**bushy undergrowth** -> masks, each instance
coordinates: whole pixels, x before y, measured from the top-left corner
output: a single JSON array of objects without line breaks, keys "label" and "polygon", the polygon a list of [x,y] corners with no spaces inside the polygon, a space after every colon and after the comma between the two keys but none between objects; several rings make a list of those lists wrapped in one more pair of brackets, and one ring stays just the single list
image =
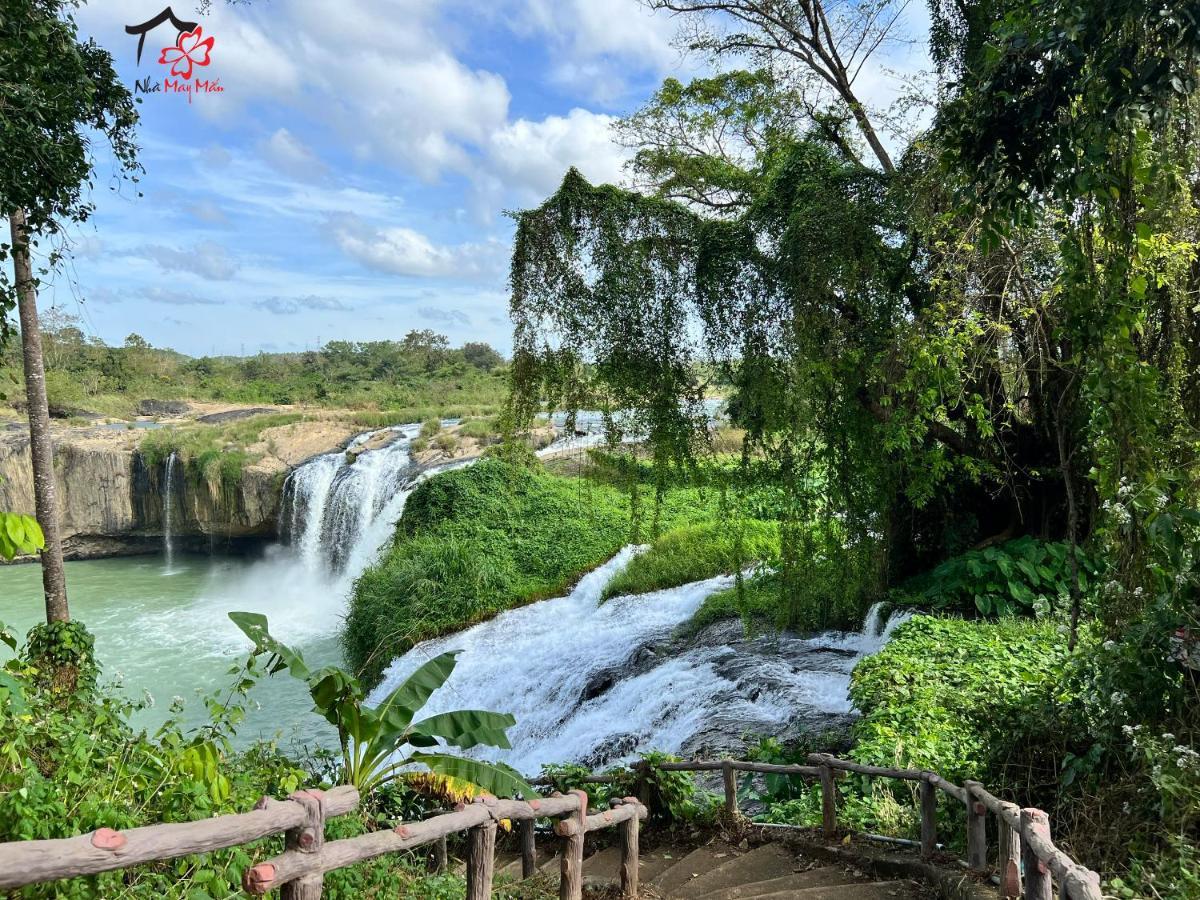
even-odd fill
[{"label": "bushy undergrowth", "polygon": [[187,427],[154,429],[147,432],[140,442],[139,450],[146,467],[161,471],[172,453],[176,454],[182,466],[182,473],[193,485],[206,486],[215,493],[233,491],[240,485],[245,468],[258,460],[262,456],[246,449],[260,441],[263,433],[269,429],[292,424],[304,420],[301,413],[266,414],[219,425],[192,425]]},{"label": "bushy undergrowth", "polygon": [[732,572],[756,563],[773,561],[779,554],[778,524],[751,519],[747,520],[724,520],[683,527],[666,532],[651,544],[648,550],[637,557],[604,588],[603,598],[627,594],[636,594],[668,588]]},{"label": "bushy undergrowth", "polygon": [[[442,473],[421,485],[409,498],[394,541],[377,564],[368,569],[356,583],[343,637],[348,660],[371,682],[377,681],[387,663],[420,641],[454,631],[515,606],[562,593],[583,574],[608,559],[632,539],[629,495],[615,488],[586,479],[552,476],[534,466],[523,466],[492,458],[465,469]],[[677,488],[666,492],[660,513],[662,527],[674,527],[712,516],[716,495],[693,488]]]},{"label": "bushy undergrowth", "polygon": [[[46,648],[63,636],[44,630],[4,666],[9,686],[0,697],[0,841],[65,838],[107,827],[122,830],[152,824],[201,820],[210,816],[250,811],[261,796],[284,797],[298,788],[324,784],[330,761],[321,754],[301,761],[290,758],[273,742],[261,742],[235,752],[232,739],[243,716],[249,691],[261,673],[251,661],[230,671],[231,689],[204,699],[211,719],[202,728],[184,730],[175,714],[152,735],[129,726],[129,716],[150,701],[131,702],[110,684],[94,687],[81,679],[73,691],[63,691],[45,669],[68,658],[78,663],[74,649],[90,647],[90,638],[78,623],[70,623],[71,645],[52,652]],[[241,896],[241,874],[250,865],[283,851],[285,841],[281,835],[240,847],[88,877],[25,887],[11,896],[26,898],[184,898],[192,900]],[[327,874],[323,896],[346,899],[377,895],[428,897],[462,896],[462,881],[449,876],[428,880],[416,857],[394,855]],[[396,791],[378,797],[355,813],[329,820],[326,834],[329,839],[351,837],[388,823],[411,799]],[[181,711],[182,699],[172,700],[172,713]],[[8,643],[17,643],[0,626],[0,636]]]},{"label": "bushy undergrowth", "polygon": [[[999,545],[969,551],[947,560],[925,575],[912,580],[906,587],[917,602],[962,613],[1000,616],[1046,612],[1069,609],[1073,578],[1070,556],[1072,550],[1067,543],[1041,541],[1029,535]],[[1076,548],[1075,553],[1080,593],[1085,595],[1090,592],[1103,567],[1101,561],[1085,549]]]},{"label": "bushy undergrowth", "polygon": [[1067,644],[1054,623],[1015,619],[987,623],[920,615],[901,625],[883,650],[859,663],[852,676],[850,695],[863,717],[855,724],[855,759],[868,764],[935,771],[951,780],[974,779],[1003,767],[1013,749],[1013,736],[1027,731],[1038,705],[1062,698]]}]

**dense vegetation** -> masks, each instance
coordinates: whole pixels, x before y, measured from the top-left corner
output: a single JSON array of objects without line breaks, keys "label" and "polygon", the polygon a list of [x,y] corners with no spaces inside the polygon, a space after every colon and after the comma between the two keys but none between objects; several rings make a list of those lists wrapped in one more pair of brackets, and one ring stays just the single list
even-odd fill
[{"label": "dense vegetation", "polygon": [[[865,105],[854,83],[873,52],[895,40],[902,1],[647,0],[680,16],[692,49],[706,53],[715,71],[686,85],[672,79],[621,125],[638,190],[591,186],[573,169],[552,198],[519,216],[511,272],[515,351],[503,427],[516,439],[545,406],[598,408],[612,415],[610,453],[587,479],[547,474],[508,445],[494,460],[431,480],[413,494],[392,547],[357,583],[344,639],[350,659],[369,681],[413,643],[558,591],[628,541],[656,543],[614,590],[646,590],[761,563],[759,571],[704,605],[697,623],[737,614],[751,623],[797,628],[845,623],[873,597],[932,607],[946,617],[916,617],[854,675],[854,754],[865,761],[929,766],[952,778],[972,777],[1053,813],[1059,840],[1107,875],[1114,895],[1183,898],[1200,895],[1200,482],[1195,465],[1200,418],[1200,140],[1200,11],[1192,4],[1127,0],[1082,4],[1064,0],[930,0],[930,44],[938,83],[882,112]],[[310,354],[191,360],[150,348],[137,336],[108,349],[62,321],[49,328],[50,392],[59,408],[129,410],[135,398],[188,396],[267,403],[304,401],[391,410],[421,406],[497,412],[506,370],[488,347],[449,349],[438,335],[415,331],[399,343],[331,344]],[[172,817],[175,804],[224,803],[237,790],[290,784],[296,767],[270,755],[236,756],[219,741],[229,711],[217,703],[211,734],[134,736],[92,699],[83,714],[99,720],[99,770],[82,750],[86,719],[19,664],[0,686],[7,711],[15,711],[14,678],[28,681],[30,704],[4,756],[15,830],[48,828],[59,796],[124,823],[132,813]],[[32,206],[35,230],[86,216],[79,192],[88,172],[86,143],[67,142],[68,178],[4,181],[4,202]],[[845,821],[874,831],[911,829],[911,796],[854,778],[843,785]],[[120,90],[68,118],[105,129],[130,169],[132,112]],[[715,447],[703,401],[716,380],[730,387],[729,416],[744,436],[735,465]],[[816,794],[784,783],[769,800],[769,818],[807,822],[817,814]],[[213,752],[238,761],[245,775],[200,784],[194,768]],[[62,75],[79,82],[109,61],[93,47]],[[41,144],[47,136],[10,113],[5,133]],[[644,435],[642,454],[616,452],[618,438]],[[149,869],[146,883],[161,888],[168,872]],[[765,741],[762,754],[803,753]],[[167,786],[150,797],[146,770]]]},{"label": "dense vegetation", "polygon": [[[578,578],[633,541],[637,524],[632,520],[628,493],[598,479],[567,477],[544,472],[537,463],[522,464],[491,457],[471,467],[443,473],[419,486],[408,499],[394,542],[356,584],[343,638],[349,662],[374,683],[391,660],[422,640],[454,631],[515,606],[562,594]],[[664,492],[659,521],[665,530],[703,521],[713,516],[720,498],[714,490],[679,485]],[[687,582],[704,574],[680,575]]]},{"label": "dense vegetation", "polygon": [[[52,311],[44,320],[42,330],[49,397],[53,414],[66,417],[92,412],[121,417],[133,416],[141,399],[208,400],[247,404],[310,404],[392,412],[391,421],[421,421],[430,416],[488,415],[501,410],[507,390],[506,360],[487,344],[475,342],[453,349],[445,337],[429,330],[411,331],[402,339],[365,342],[331,341],[316,350],[299,353],[261,353],[252,356],[188,357],[173,350],[154,348],[138,335],[130,335],[120,347],[112,347],[85,333],[78,318]],[[20,397],[22,380],[19,346],[11,342],[0,348],[0,383],[0,400]]]},{"label": "dense vegetation", "polygon": [[[7,684],[0,682],[0,703],[5,704],[5,726],[0,735],[0,841],[69,837],[104,826],[118,829],[246,811],[262,796],[284,796],[301,787],[331,783],[334,758],[323,752],[298,760],[268,741],[237,751],[233,742],[255,682],[268,671],[253,655],[230,672],[232,689],[203,699],[211,720],[198,730],[185,730],[174,714],[151,735],[129,727],[128,716],[147,700],[131,704],[117,687],[95,684],[99,674],[90,662],[90,637],[80,625],[59,623],[52,635],[44,625],[24,648],[0,625],[0,639],[21,653],[6,668]],[[24,888],[13,895],[27,898],[168,897],[199,900],[240,895],[242,873],[250,864],[284,850],[281,836],[241,847],[130,870]],[[426,876],[424,859],[417,854],[387,857],[328,874],[324,890],[332,898],[401,894],[433,900],[463,896],[464,886],[459,876]],[[328,821],[325,834],[331,839],[355,836],[442,803],[400,783],[375,793],[359,812]],[[67,662],[81,669],[73,691],[45,680],[45,673]],[[170,709],[177,714],[185,701],[174,697]]]}]

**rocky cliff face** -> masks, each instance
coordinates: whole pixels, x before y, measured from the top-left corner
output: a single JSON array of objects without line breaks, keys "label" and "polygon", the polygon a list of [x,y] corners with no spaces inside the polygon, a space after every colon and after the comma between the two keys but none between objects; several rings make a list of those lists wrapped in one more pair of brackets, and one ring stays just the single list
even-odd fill
[{"label": "rocky cliff face", "polygon": [[[137,448],[142,431],[96,426],[58,430],[55,435],[55,464],[65,554],[74,559],[153,552],[162,546],[167,487],[165,465],[150,466]],[[237,550],[275,537],[283,480],[290,468],[310,455],[331,450],[343,443],[350,429],[326,429],[318,439],[311,433],[297,434],[295,442],[286,441],[287,435],[278,436],[286,449],[246,467],[236,488],[194,482],[181,466],[176,466],[171,486],[172,533],[178,547],[188,550]],[[34,504],[27,429],[11,425],[0,431],[0,509],[33,514]]]}]

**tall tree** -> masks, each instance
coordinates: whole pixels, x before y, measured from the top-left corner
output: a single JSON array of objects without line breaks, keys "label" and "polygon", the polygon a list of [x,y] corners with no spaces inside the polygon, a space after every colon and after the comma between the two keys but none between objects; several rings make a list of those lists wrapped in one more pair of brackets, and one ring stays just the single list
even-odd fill
[{"label": "tall tree", "polygon": [[[8,313],[17,306],[21,326],[37,516],[46,539],[42,559],[47,621],[69,621],[53,464],[53,455],[37,309],[38,276],[51,270],[64,253],[64,225],[85,221],[93,209],[88,197],[95,160],[92,154],[98,137],[110,149],[118,172],[136,179],[138,170],[134,137],[137,116],[130,92],[119,80],[110,55],[92,41],[80,41],[72,14],[76,4],[67,0],[1,0],[0,5],[0,141],[5,158],[0,168],[0,212],[9,223],[11,243],[0,246],[0,260],[12,256],[13,276],[0,269],[0,340],[11,336]],[[47,243],[39,249],[39,237]]]},{"label": "tall tree", "polygon": [[[935,125],[906,147],[877,150],[879,134],[853,88],[863,55],[889,38],[903,3],[808,0],[648,0],[692,22],[689,45],[757,69],[725,72],[684,85],[671,81],[622,127],[642,192],[592,187],[571,171],[554,197],[520,217],[512,266],[516,411],[528,417],[539,394],[568,403],[581,396],[633,411],[630,430],[648,434],[660,458],[688,458],[703,437],[699,373],[717,370],[733,385],[731,415],[790,490],[787,517],[831,516],[853,531],[847,550],[879,545],[893,574],[905,575],[948,553],[1028,532],[1071,540],[1090,534],[1106,505],[1124,514],[1134,482],[1165,503],[1174,493],[1196,424],[1195,297],[1195,11],[1139,0],[1097,6],[1055,2],[934,2],[934,56],[944,76]],[[1144,542],[1131,531],[1120,537],[1132,570],[1146,572]],[[1166,523],[1155,505],[1143,519]]]}]

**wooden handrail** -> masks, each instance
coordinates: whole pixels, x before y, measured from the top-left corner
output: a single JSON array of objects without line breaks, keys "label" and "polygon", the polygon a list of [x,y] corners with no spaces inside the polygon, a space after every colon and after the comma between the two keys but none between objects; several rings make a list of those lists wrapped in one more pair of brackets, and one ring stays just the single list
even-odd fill
[{"label": "wooden handrail", "polygon": [[[989,812],[997,818],[1000,837],[999,865],[1002,897],[1020,896],[1020,862],[1024,853],[1025,875],[1024,900],[1041,900],[1050,896],[1050,874],[1058,881],[1062,897],[1068,900],[1103,900],[1099,875],[1074,861],[1051,841],[1048,815],[1039,809],[1021,809],[994,796],[975,781],[959,786],[931,771],[870,766],[824,754],[810,754],[810,766],[764,764],[733,760],[658,763],[654,767],[666,771],[711,771],[785,774],[821,780],[823,803],[823,830],[828,838],[836,835],[836,774],[844,772],[916,782],[921,786],[921,854],[931,856],[936,848],[936,806],[934,790],[940,790],[967,806],[968,867],[982,874],[987,871],[986,825],[983,816]],[[736,794],[726,778],[725,801],[727,814],[738,815]]]},{"label": "wooden handrail", "polygon": [[[419,822],[403,823],[396,828],[325,843],[324,830],[326,819],[353,811],[359,803],[358,791],[348,786],[327,791],[311,790],[295,792],[285,802],[263,797],[253,811],[186,823],[147,826],[120,832],[106,828],[70,839],[0,842],[0,889],[13,889],[36,883],[93,874],[237,846],[282,833],[287,835],[287,850],[246,870],[242,879],[245,891],[257,895],[281,887],[283,900],[320,900],[324,873],[390,853],[436,844],[440,868],[445,866],[445,836],[468,831],[467,898],[481,900],[491,895],[496,825],[505,820],[531,825],[536,818],[558,818],[555,830],[563,842],[560,896],[566,900],[582,900],[583,840],[588,833],[610,827],[620,827],[622,851],[622,896],[633,900],[637,896],[638,830],[649,811],[635,797],[616,800],[610,810],[589,813],[587,795],[581,791],[524,801],[482,797]],[[523,830],[523,878],[536,872],[532,827]]]},{"label": "wooden handrail", "polygon": [[[72,838],[22,841],[0,843],[0,890],[7,890],[31,884],[98,873],[241,845],[302,826],[308,814],[301,798],[310,794],[300,792],[283,801],[262,797],[253,811],[192,822],[145,826],[121,832],[106,828]],[[340,787],[324,793],[322,798],[327,817],[340,816],[355,809],[359,801],[358,791],[351,787]]]},{"label": "wooden handrail", "polygon": [[[637,897],[638,824],[649,815],[643,802],[633,797],[615,801],[611,811],[589,812],[584,791],[524,801],[484,797],[420,821],[325,844],[325,820],[355,810],[360,799],[354,787],[341,787],[326,791],[299,791],[283,801],[262,798],[253,811],[192,822],[147,826],[120,832],[105,828],[74,838],[0,843],[0,891],[36,883],[93,874],[242,845],[279,833],[287,834],[287,850],[246,870],[243,887],[254,895],[282,886],[284,900],[319,900],[324,873],[390,853],[435,843],[440,866],[445,866],[445,837],[456,832],[468,831],[467,898],[474,900],[490,897],[496,824],[503,820],[517,822],[521,829],[523,878],[536,872],[536,852],[532,822],[538,818],[558,818],[555,830],[563,842],[560,896],[566,900],[581,900],[583,839],[589,832],[613,826],[621,828],[623,897]],[[781,765],[735,760],[701,760],[637,765],[637,778],[644,783],[652,767],[665,771],[722,772],[727,814],[739,816],[735,772],[790,775],[821,782],[823,830],[828,838],[837,835],[837,776],[846,772],[916,782],[920,789],[922,855],[931,856],[937,847],[937,790],[967,806],[967,867],[981,874],[987,873],[986,815],[996,817],[1000,847],[998,862],[1002,896],[1041,900],[1051,897],[1053,878],[1065,900],[1102,900],[1099,875],[1074,861],[1051,841],[1049,817],[1041,810],[1020,808],[993,795],[977,782],[955,785],[934,772],[870,766],[824,754],[812,754],[807,765]],[[584,777],[584,783],[613,783],[614,774]]]}]

